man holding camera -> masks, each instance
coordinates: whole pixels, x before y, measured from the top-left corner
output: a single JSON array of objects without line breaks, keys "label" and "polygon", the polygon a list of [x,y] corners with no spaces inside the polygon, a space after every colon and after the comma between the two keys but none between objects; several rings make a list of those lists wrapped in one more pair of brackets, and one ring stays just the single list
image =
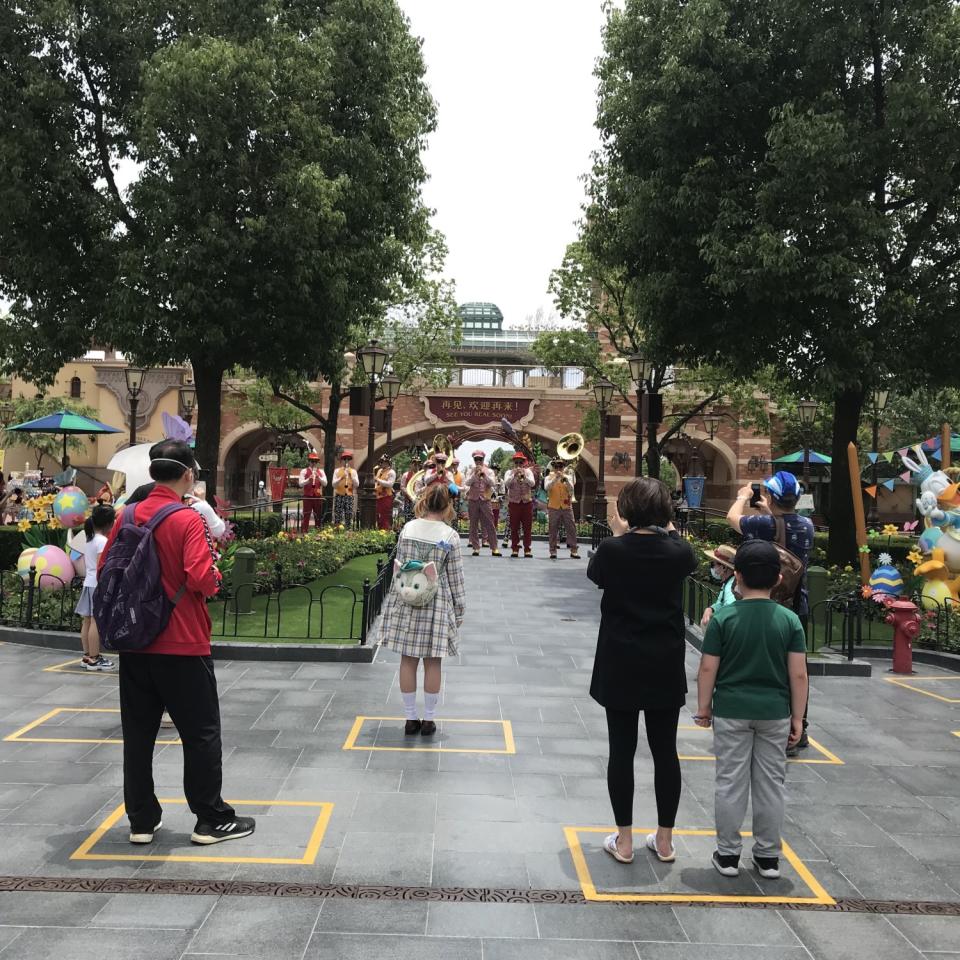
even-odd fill
[{"label": "man holding camera", "polygon": [[[727,519],[732,528],[747,540],[756,539],[777,543],[798,558],[802,563],[805,571],[814,541],[814,528],[811,519],[796,514],[796,505],[801,493],[801,486],[794,474],[787,471],[780,471],[760,484],[743,486],[727,514]],[[802,622],[805,632],[809,612],[806,577],[805,572],[793,598],[792,608]],[[803,733],[798,743],[788,748],[787,756],[796,757],[800,749],[808,748],[807,713],[805,709],[803,721]]]}]

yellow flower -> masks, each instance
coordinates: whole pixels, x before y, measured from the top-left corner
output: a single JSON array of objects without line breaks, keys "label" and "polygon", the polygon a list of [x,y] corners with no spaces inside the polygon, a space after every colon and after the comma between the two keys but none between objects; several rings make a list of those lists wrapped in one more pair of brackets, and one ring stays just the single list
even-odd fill
[{"label": "yellow flower", "polygon": [[916,549],[909,552],[906,559],[915,565],[919,565],[923,559],[921,553]]},{"label": "yellow flower", "polygon": [[48,513],[45,510],[41,509],[36,511],[34,515],[34,520],[38,523],[44,523],[48,521],[49,517]]},{"label": "yellow flower", "polygon": [[845,573],[849,573],[853,572],[853,569],[852,565],[846,564],[843,569]]},{"label": "yellow flower", "polygon": [[51,529],[59,529],[61,525],[59,519],[55,516],[48,519],[48,527]]},{"label": "yellow flower", "polygon": [[22,520],[17,523],[17,528],[19,532],[23,533],[27,532],[31,528],[31,524],[29,520]]},{"label": "yellow flower", "polygon": [[898,527],[896,525],[887,523],[882,529],[882,534],[888,536],[893,536],[899,533]]}]

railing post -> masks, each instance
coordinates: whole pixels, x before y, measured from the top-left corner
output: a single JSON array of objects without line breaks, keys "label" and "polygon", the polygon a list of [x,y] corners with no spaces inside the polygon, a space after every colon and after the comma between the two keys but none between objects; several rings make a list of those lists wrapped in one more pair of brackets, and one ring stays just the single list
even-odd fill
[{"label": "railing post", "polygon": [[29,627],[32,622],[35,598],[37,569],[32,564],[29,571],[29,577],[27,587],[27,600],[26,625]]},{"label": "railing post", "polygon": [[276,589],[278,594],[282,591],[282,564],[276,562],[275,566],[276,582]]},{"label": "railing post", "polygon": [[369,578],[365,578],[363,584],[360,646],[366,645],[368,633],[371,586]]}]

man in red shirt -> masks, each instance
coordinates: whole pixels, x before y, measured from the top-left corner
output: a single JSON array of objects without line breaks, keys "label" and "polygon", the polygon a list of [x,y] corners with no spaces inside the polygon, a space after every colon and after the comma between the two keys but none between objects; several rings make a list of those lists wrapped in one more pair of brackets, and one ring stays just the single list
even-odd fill
[{"label": "man in red shirt", "polygon": [[[135,652],[126,651],[120,656],[119,688],[124,747],[124,801],[131,826],[130,843],[151,843],[161,822],[161,808],[154,790],[152,765],[154,746],[164,708],[168,711],[182,739],[184,762],[184,789],[188,805],[198,820],[190,840],[198,844],[210,844],[251,835],[256,824],[252,818],[237,817],[233,808],[222,800],[222,749],[219,704],[210,644],[211,624],[205,600],[219,591],[220,577],[205,520],[190,508],[171,513],[155,528],[154,539],[164,591],[172,599],[182,592],[164,629],[148,647]],[[146,499],[131,506],[136,524],[146,523],[162,508],[179,502],[194,487],[197,468],[190,446],[180,441],[165,440],[150,449],[150,475],[157,484]],[[119,529],[119,522],[111,533],[99,563],[103,565]]]}]

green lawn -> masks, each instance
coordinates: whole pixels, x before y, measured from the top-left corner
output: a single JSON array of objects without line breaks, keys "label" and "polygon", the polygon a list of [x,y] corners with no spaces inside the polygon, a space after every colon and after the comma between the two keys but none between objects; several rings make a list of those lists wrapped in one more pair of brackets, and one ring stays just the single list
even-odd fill
[{"label": "green lawn", "polygon": [[386,558],[385,553],[361,557],[351,560],[335,573],[304,586],[285,588],[279,598],[275,595],[258,595],[253,598],[253,614],[237,616],[233,600],[213,602],[209,606],[215,640],[287,643],[356,643],[360,639],[363,583],[365,577],[373,581],[376,575],[377,560]]}]

